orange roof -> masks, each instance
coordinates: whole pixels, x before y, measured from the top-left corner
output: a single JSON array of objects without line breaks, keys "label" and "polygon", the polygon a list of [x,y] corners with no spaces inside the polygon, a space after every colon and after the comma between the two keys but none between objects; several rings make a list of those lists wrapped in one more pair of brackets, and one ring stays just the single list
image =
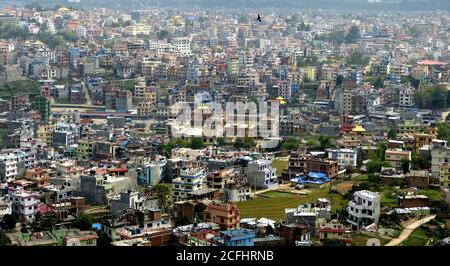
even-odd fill
[{"label": "orange roof", "polygon": [[444,65],[448,64],[447,62],[443,62],[431,60],[422,60],[418,62],[418,64],[425,65]]}]

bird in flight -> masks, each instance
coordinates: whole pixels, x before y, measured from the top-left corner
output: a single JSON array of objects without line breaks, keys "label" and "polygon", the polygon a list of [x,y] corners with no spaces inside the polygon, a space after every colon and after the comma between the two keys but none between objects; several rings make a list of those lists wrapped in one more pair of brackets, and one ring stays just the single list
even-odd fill
[{"label": "bird in flight", "polygon": [[257,20],[261,23],[262,21],[260,15],[258,14]]}]

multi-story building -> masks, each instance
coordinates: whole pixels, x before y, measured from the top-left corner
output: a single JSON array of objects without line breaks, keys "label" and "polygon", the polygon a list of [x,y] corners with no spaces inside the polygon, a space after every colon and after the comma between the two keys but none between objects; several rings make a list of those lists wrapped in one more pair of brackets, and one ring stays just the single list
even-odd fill
[{"label": "multi-story building", "polygon": [[300,154],[296,153],[291,155],[289,159],[288,169],[289,179],[293,178],[295,175],[299,174],[308,175],[309,172],[317,172],[326,174],[328,178],[335,178],[338,174],[339,169],[337,160],[327,159],[322,159],[317,157],[307,156],[303,156]]},{"label": "multi-story building", "polygon": [[92,159],[95,157],[97,142],[93,140],[80,140],[77,144],[77,146],[75,150],[75,154],[77,158],[84,160],[87,160]]},{"label": "multi-story building", "polygon": [[291,97],[292,93],[291,86],[291,82],[287,81],[281,81],[277,83],[278,89],[278,95],[284,98],[285,99],[289,100]]},{"label": "multi-story building", "polygon": [[329,222],[325,221],[319,223],[317,232],[318,230],[319,239],[321,243],[326,242],[326,241],[331,239],[333,240],[337,240],[341,241],[344,245],[351,245],[352,241],[351,234],[351,230],[350,228],[346,228],[343,224],[336,220],[333,220]]},{"label": "multi-story building", "polygon": [[212,202],[207,206],[207,210],[204,216],[205,220],[212,223],[218,224],[222,230],[231,230],[240,228],[240,214],[239,210],[235,204],[231,203]]},{"label": "multi-story building", "polygon": [[441,186],[445,187],[449,187],[450,173],[450,163],[445,163],[440,166],[439,183]]},{"label": "multi-story building", "polygon": [[415,101],[414,98],[415,92],[414,88],[408,87],[404,88],[402,88],[399,92],[399,106],[404,107],[411,107],[415,105]]},{"label": "multi-story building", "polygon": [[394,167],[399,170],[402,170],[402,160],[406,160],[411,161],[411,151],[405,151],[398,149],[389,149],[385,151],[385,160],[389,163],[391,167]]},{"label": "multi-story building", "polygon": [[250,161],[247,166],[245,170],[245,175],[249,183],[253,188],[257,189],[267,189],[274,188],[278,187],[278,181],[276,173],[276,169],[271,166],[271,160],[260,159],[258,160]]},{"label": "multi-story building", "polygon": [[254,246],[254,239],[256,235],[257,234],[253,231],[248,229],[239,229],[235,230],[220,231],[220,236],[215,239],[217,241],[218,245],[231,246]]},{"label": "multi-story building", "polygon": [[160,157],[153,160],[151,162],[145,163],[137,168],[138,178],[138,183],[142,185],[155,185],[162,181],[166,176],[166,173],[167,161],[165,157]]},{"label": "multi-story building", "polygon": [[116,100],[116,110],[119,112],[128,112],[132,107],[132,94],[131,92],[127,90],[117,92]]},{"label": "multi-story building", "polygon": [[13,95],[11,98],[11,110],[16,111],[20,110],[21,109],[26,108],[30,106],[29,97],[27,94],[16,94],[18,95]]},{"label": "multi-story building", "polygon": [[374,223],[378,225],[380,214],[380,197],[379,193],[366,190],[360,191],[355,191],[353,200],[349,202],[347,222],[351,224],[353,228],[358,228],[370,225]]},{"label": "multi-story building", "polygon": [[38,205],[39,203],[38,194],[34,192],[27,191],[20,187],[14,188],[9,186],[8,191],[8,197],[11,202],[12,200],[12,212],[22,218],[26,220],[33,220],[38,212]]},{"label": "multi-story building", "polygon": [[450,148],[447,143],[447,141],[441,140],[433,140],[432,142],[431,157],[431,173],[433,178],[440,178],[441,172],[441,167],[446,164],[450,163]]},{"label": "multi-story building", "polygon": [[23,160],[20,160],[20,157],[15,153],[9,153],[7,154],[1,154],[0,157],[0,181],[4,181],[9,179],[18,177],[23,170],[24,173],[25,169],[25,164]]},{"label": "multi-story building", "polygon": [[36,96],[33,101],[32,105],[34,109],[38,111],[41,116],[41,121],[46,122],[48,122],[51,114],[50,106],[50,102],[49,101],[46,97],[42,96]]},{"label": "multi-story building", "polygon": [[225,188],[226,183],[230,181],[232,173],[232,169],[223,169],[212,172],[208,172],[207,175],[207,184],[209,188],[217,189],[221,190]]},{"label": "multi-story building", "polygon": [[49,179],[49,175],[46,169],[40,168],[31,168],[26,171],[26,175],[25,179],[29,180],[30,181],[36,182],[37,187],[42,187],[48,184]]},{"label": "multi-story building", "polygon": [[330,159],[337,160],[340,168],[352,167],[356,167],[357,165],[357,160],[358,154],[357,150],[349,149],[327,149],[328,157]]},{"label": "multi-story building", "polygon": [[183,37],[179,38],[175,38],[173,41],[173,43],[175,50],[179,56],[189,56],[191,53],[191,40],[188,38]]},{"label": "multi-story building", "polygon": [[177,178],[172,180],[172,193],[174,200],[183,200],[188,199],[189,193],[205,188],[206,175],[203,169],[197,168],[183,168],[180,172],[180,176]]},{"label": "multi-story building", "polygon": [[405,134],[418,133],[422,133],[423,129],[423,125],[417,121],[413,120],[406,120],[399,124],[397,126],[397,133],[401,135]]}]

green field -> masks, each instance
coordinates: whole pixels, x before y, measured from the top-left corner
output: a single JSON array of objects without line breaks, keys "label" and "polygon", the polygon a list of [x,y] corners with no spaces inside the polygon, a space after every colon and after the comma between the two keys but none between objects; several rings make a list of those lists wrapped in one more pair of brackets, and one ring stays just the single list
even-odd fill
[{"label": "green field", "polygon": [[415,229],[407,239],[402,242],[402,245],[405,246],[424,246],[427,242],[429,238],[428,237],[425,230],[424,230],[420,227],[419,227]]},{"label": "green field", "polygon": [[20,81],[15,81],[11,82],[4,86],[0,87],[0,98],[7,99],[11,98],[12,95],[20,94],[24,93],[25,94],[40,94],[40,85],[36,81],[30,80],[18,80]]},{"label": "green field", "polygon": [[287,157],[285,158],[279,158],[275,159],[272,161],[272,165],[277,171],[277,176],[281,176],[284,171],[288,169],[288,164],[289,162]]},{"label": "green field", "polygon": [[[371,239],[375,237],[373,236],[359,232],[360,233],[356,233],[352,234],[352,246],[367,246],[367,242],[370,238]],[[377,238],[380,240],[380,244],[383,246],[387,244],[390,241],[384,238]]]},{"label": "green field", "polygon": [[4,128],[0,128],[0,145],[3,144],[3,138],[8,134],[9,130],[10,129]]},{"label": "green field", "polygon": [[387,187],[383,189],[380,194],[381,194],[381,205],[383,206],[396,207],[397,205],[397,199],[396,195],[392,194],[396,191],[394,189],[390,187]]},{"label": "green field", "polygon": [[327,189],[315,189],[308,195],[297,195],[292,193],[276,192],[268,192],[260,194],[256,198],[243,202],[237,203],[242,218],[259,218],[263,217],[275,220],[285,219],[285,208],[296,208],[298,205],[308,203],[316,203],[318,198],[326,198],[331,200],[332,210],[334,211],[338,208],[345,207],[348,203],[342,196],[336,193],[329,193]]}]

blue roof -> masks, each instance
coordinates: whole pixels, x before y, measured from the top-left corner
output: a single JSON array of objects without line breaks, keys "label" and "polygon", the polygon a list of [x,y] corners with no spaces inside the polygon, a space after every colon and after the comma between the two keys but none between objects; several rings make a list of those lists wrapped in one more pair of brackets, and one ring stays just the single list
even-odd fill
[{"label": "blue roof", "polygon": [[328,179],[327,175],[323,173],[317,172],[309,172],[308,174],[308,178],[309,177],[315,178]]},{"label": "blue roof", "polygon": [[323,184],[328,182],[332,179],[330,179],[323,173],[317,172],[310,172],[307,177],[300,177],[291,179],[291,182],[295,182],[299,184]]}]

